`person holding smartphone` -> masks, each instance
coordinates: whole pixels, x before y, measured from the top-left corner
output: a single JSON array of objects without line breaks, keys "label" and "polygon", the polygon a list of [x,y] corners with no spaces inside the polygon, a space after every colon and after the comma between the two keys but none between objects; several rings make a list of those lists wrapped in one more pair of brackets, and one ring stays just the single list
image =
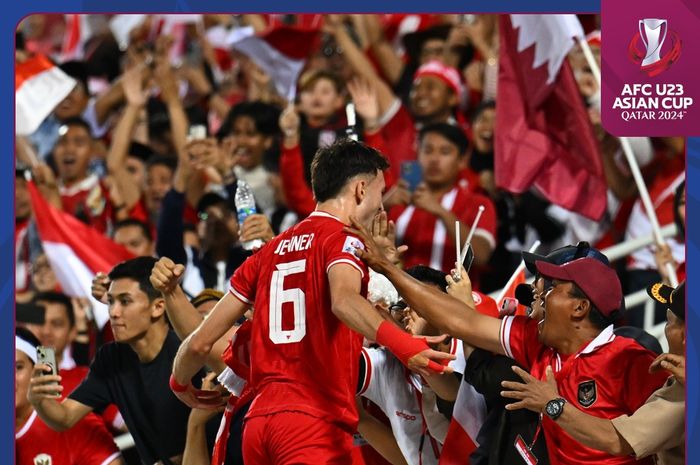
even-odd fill
[{"label": "person holding smartphone", "polygon": [[409,246],[403,257],[404,265],[408,267],[423,264],[446,272],[453,268],[456,260],[454,244],[455,240],[455,221],[460,220],[461,240],[463,244],[481,204],[485,208],[471,243],[477,266],[487,263],[495,247],[496,215],[494,205],[488,197],[473,192],[459,182],[459,172],[466,164],[467,139],[462,130],[455,126],[445,123],[436,123],[425,126],[420,132],[418,162],[423,177],[413,192],[408,192],[409,181],[399,184],[395,193],[387,194],[389,216],[396,224],[397,238],[400,243]]},{"label": "person holding smartphone", "polygon": [[68,465],[123,465],[123,460],[110,434],[101,420],[93,414],[87,416],[77,423],[72,428],[59,432],[52,429],[38,416],[27,396],[30,386],[32,373],[35,369],[48,368],[46,364],[42,365],[37,357],[39,352],[48,357],[43,359],[49,361],[52,357],[55,371],[56,357],[51,348],[39,347],[39,341],[28,329],[17,327],[15,339],[15,439],[16,461],[17,465],[30,465],[38,463],[50,463]]}]

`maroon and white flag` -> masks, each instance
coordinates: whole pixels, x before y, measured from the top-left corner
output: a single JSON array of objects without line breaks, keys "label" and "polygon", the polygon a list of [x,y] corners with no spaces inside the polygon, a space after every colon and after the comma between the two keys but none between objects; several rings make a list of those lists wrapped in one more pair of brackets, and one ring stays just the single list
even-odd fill
[{"label": "maroon and white flag", "polygon": [[605,212],[607,187],[598,146],[586,108],[566,57],[575,43],[573,38],[584,37],[582,27],[574,15],[503,15],[500,19],[500,37],[498,91],[495,137],[495,173],[497,186],[519,194],[535,186],[550,202],[598,221]]}]

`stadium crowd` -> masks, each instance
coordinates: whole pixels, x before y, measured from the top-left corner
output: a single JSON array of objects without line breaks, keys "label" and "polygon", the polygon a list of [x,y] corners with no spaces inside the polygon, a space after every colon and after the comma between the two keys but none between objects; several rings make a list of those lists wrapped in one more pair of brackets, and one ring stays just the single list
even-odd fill
[{"label": "stadium crowd", "polygon": [[[496,15],[38,15],[26,17],[17,28],[17,66],[42,54],[77,83],[31,134],[18,136],[15,185],[16,333],[16,448],[17,464],[239,464],[244,463],[473,464],[684,463],[685,367],[685,140],[679,137],[630,139],[661,226],[675,223],[678,235],[612,262],[600,250],[653,232],[619,141],[601,126],[599,86],[579,44],[567,56],[597,150],[607,191],[604,215],[595,220],[560,205],[533,185],[521,193],[504,190],[496,150],[499,127],[499,67],[503,21]],[[66,232],[83,239],[82,226],[109,242],[72,244],[71,259],[37,220],[50,209],[78,219]],[[641,308],[625,308],[624,295],[643,289],[657,303],[656,322],[666,321],[664,347],[645,330]],[[91,272],[90,293],[81,295],[68,283],[86,255],[123,258]],[[599,16],[579,15],[589,46],[600,61]],[[491,297],[505,286],[522,260],[532,284],[513,285],[504,306]],[[55,349],[54,373],[37,356],[37,345]],[[135,447],[119,451],[113,438],[129,432]],[[467,260],[457,256],[454,243],[463,243],[473,228]],[[276,414],[298,429],[291,432],[263,420]],[[273,381],[286,377],[302,387],[275,388]],[[672,287],[667,264],[675,269],[680,285]],[[292,288],[306,275],[315,287]],[[362,347],[342,331],[364,335]],[[277,262],[285,253],[302,261]],[[537,240],[542,244],[535,254],[526,252]]]}]

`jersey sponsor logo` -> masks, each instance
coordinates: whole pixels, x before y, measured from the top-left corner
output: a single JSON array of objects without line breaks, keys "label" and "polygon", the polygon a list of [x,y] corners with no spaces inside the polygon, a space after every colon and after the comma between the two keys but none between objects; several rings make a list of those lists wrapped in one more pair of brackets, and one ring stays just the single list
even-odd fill
[{"label": "jersey sponsor logo", "polygon": [[406,420],[413,421],[414,421],[418,418],[414,415],[411,415],[401,411],[397,410],[396,413],[397,416]]},{"label": "jersey sponsor logo", "polygon": [[364,244],[358,239],[354,237],[347,237],[345,241],[343,246],[342,251],[350,254],[355,255],[355,251],[358,249],[364,250]]},{"label": "jersey sponsor logo", "polygon": [[308,250],[311,246],[314,236],[313,232],[312,234],[306,234],[297,236],[293,236],[289,239],[284,240],[279,243],[274,253],[281,256],[285,255],[287,253],[302,251]]},{"label": "jersey sponsor logo", "polygon": [[590,407],[597,399],[597,391],[596,384],[594,380],[584,382],[580,383],[578,387],[578,403],[584,407]]},{"label": "jersey sponsor logo", "polygon": [[52,458],[50,455],[43,453],[40,454],[34,457],[33,461],[34,465],[53,465]]},{"label": "jersey sponsor logo", "polygon": [[477,292],[473,291],[472,292],[472,297],[474,301],[475,305],[479,305],[482,303],[482,299],[480,295]]}]

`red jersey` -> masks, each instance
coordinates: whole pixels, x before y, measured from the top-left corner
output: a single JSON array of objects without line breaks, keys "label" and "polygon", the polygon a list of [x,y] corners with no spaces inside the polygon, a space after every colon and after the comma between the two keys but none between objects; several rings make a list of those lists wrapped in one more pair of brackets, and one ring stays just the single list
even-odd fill
[{"label": "red jersey", "polygon": [[87,224],[103,233],[107,231],[114,219],[113,216],[114,213],[107,189],[95,174],[90,176],[70,187],[62,186],[59,189],[63,210],[80,219]]},{"label": "red jersey", "polygon": [[[538,379],[545,379],[545,370],[548,365],[553,369],[560,395],[568,402],[566,408],[576,408],[596,417],[612,419],[622,415],[630,415],[642,405],[654,391],[663,385],[667,377],[664,373],[648,374],[648,368],[657,355],[644,348],[632,339],[614,336],[612,324],[603,331],[577,354],[565,356],[538,341],[538,321],[522,316],[507,316],[502,321],[500,339],[506,354],[515,360]],[[600,464],[652,464],[651,457],[637,462],[632,456],[618,457],[585,446],[575,440],[553,421],[545,416],[542,422],[551,463],[571,465],[596,463]]]},{"label": "red jersey", "polygon": [[248,418],[286,411],[299,411],[338,425],[352,434],[358,422],[355,400],[362,336],[348,328],[332,312],[327,273],[332,266],[343,263],[357,268],[362,277],[361,294],[366,297],[369,274],[365,264],[354,255],[354,249],[365,247],[358,239],[343,232],[344,225],[338,218],[326,213],[317,211],[301,222],[278,236],[246,261],[236,272],[231,280],[231,293],[245,303],[254,303],[255,312],[251,338],[251,382],[257,394],[248,414]]},{"label": "red jersey", "polygon": [[[454,239],[448,240],[447,231],[444,224],[432,214],[414,206],[394,206],[389,213],[389,218],[396,223],[397,242],[408,245],[408,249],[403,257],[405,267],[409,268],[416,265],[426,265],[432,268],[448,272],[453,268],[456,260],[456,252],[454,244]],[[454,213],[468,231],[477,215],[479,204],[485,207],[475,234],[486,239],[495,247],[496,224],[496,212],[492,201],[487,197],[471,192],[467,189],[456,185],[452,190],[441,197],[440,201],[443,208]]]},{"label": "red jersey", "polygon": [[38,416],[36,412],[32,412],[31,416],[15,435],[16,465],[35,465],[39,464],[62,465],[107,465],[119,456],[119,452],[112,438],[101,421],[96,417],[90,414],[81,420],[72,428],[62,432],[57,432],[46,425]]}]

